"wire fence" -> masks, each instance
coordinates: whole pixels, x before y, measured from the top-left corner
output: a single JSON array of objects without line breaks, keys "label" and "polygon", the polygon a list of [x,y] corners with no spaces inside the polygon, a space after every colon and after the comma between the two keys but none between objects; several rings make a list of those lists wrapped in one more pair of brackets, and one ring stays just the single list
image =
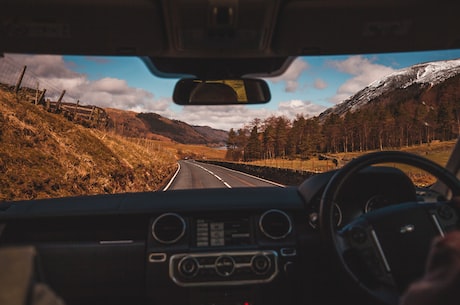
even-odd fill
[{"label": "wire fence", "polygon": [[39,105],[43,105],[47,111],[61,114],[68,118],[68,119],[89,127],[96,127],[107,126],[109,119],[107,114],[104,109],[93,105],[83,105],[78,98],[67,92],[65,88],[62,88],[46,79],[39,76],[25,66],[18,63],[9,57],[4,57],[0,59],[0,88],[14,93],[21,99]]}]

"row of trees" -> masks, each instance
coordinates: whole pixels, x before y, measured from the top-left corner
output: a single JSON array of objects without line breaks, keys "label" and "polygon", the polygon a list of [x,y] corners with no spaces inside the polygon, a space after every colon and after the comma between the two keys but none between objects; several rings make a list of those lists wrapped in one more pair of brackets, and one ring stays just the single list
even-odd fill
[{"label": "row of trees", "polygon": [[443,141],[457,138],[460,133],[460,100],[448,102],[428,103],[411,100],[392,104],[382,103],[375,105],[369,105],[353,112],[348,112],[344,117],[333,114],[321,118],[317,117],[309,118],[299,115],[292,121],[283,116],[277,117],[273,116],[264,120],[254,119],[249,125],[237,130],[230,129],[227,145],[227,160],[242,160],[246,161],[277,158],[308,158],[315,153],[330,153],[375,150],[380,149],[397,148],[431,142],[435,140]]}]

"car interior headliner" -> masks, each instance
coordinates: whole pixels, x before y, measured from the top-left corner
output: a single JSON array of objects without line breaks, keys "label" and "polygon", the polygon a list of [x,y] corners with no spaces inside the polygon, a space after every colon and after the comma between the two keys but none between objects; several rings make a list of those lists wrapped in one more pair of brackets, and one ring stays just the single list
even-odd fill
[{"label": "car interior headliner", "polygon": [[460,3],[453,1],[422,2],[412,0],[390,1],[282,0],[134,0],[129,1],[113,0],[3,0],[0,14],[0,53],[17,53],[134,56],[142,56],[152,72],[160,76],[176,76],[180,74],[191,74],[208,77],[221,76],[236,77],[249,74],[280,75],[292,61],[291,56],[310,55],[354,54],[450,49],[460,47],[460,19],[456,17],[460,7]]}]

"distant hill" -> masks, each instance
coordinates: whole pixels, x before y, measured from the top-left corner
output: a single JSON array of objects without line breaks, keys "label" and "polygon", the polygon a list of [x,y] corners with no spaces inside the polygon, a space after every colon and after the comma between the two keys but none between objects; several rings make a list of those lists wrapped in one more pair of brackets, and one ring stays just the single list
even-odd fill
[{"label": "distant hill", "polygon": [[460,133],[460,59],[456,60],[432,62],[416,65],[400,70],[372,83],[343,102],[325,111],[319,115],[318,122],[323,124],[323,133],[326,144],[325,150],[336,152],[341,150],[346,151],[379,149],[408,146],[436,141],[445,141],[457,138]]},{"label": "distant hill", "polygon": [[438,103],[443,100],[448,99],[455,100],[460,97],[460,59],[455,60],[442,61],[419,64],[399,70],[383,78],[372,83],[349,98],[341,103],[333,107],[328,109],[319,115],[320,121],[324,121],[327,116],[333,113],[342,116],[349,112],[353,112],[369,104],[386,102],[386,103],[406,101],[415,101],[433,105]]},{"label": "distant hill", "polygon": [[136,137],[159,140],[166,141],[174,141],[183,144],[202,144],[214,146],[224,145],[229,135],[226,131],[214,129],[207,126],[192,126],[184,122],[177,120],[171,120],[155,113],[138,113],[108,108],[106,110],[111,120],[111,128],[118,134],[128,137]]},{"label": "distant hill", "polygon": [[156,132],[152,131],[146,121],[139,117],[138,118],[138,113],[130,111],[116,109],[110,108],[105,108],[106,111],[110,119],[109,128],[118,134],[124,136],[134,138],[142,138],[146,139],[159,140],[167,142],[172,142],[171,139]]},{"label": "distant hill", "polygon": [[192,126],[193,130],[194,129],[203,136],[211,141],[211,143],[221,144],[221,145],[226,143],[228,138],[228,132],[223,130],[215,129],[208,126]]},{"label": "distant hill", "polygon": [[0,89],[0,201],[55,197],[90,194],[125,192],[150,191],[159,189],[165,181],[176,170],[176,161],[171,153],[159,149],[149,148],[110,133],[92,128],[87,128],[69,121],[62,115],[47,112],[43,107],[18,98],[12,93]]},{"label": "distant hill", "polygon": [[341,103],[323,112],[318,117],[306,118],[300,115],[290,122],[284,117],[277,117],[262,121],[262,128],[253,130],[242,137],[233,136],[231,142],[233,148],[228,151],[227,157],[236,160],[253,160],[269,158],[302,158],[307,159],[319,153],[327,154],[333,153],[393,149],[453,140],[460,136],[460,60],[454,60],[425,63],[402,69],[374,82]]}]

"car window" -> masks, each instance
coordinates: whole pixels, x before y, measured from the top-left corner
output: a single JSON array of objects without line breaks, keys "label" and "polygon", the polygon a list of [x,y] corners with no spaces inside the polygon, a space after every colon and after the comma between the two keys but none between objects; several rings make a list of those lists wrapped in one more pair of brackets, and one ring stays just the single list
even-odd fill
[{"label": "car window", "polygon": [[[270,87],[272,99],[268,105],[180,106],[174,104],[171,97],[176,80],[153,77],[139,57],[106,57],[6,54],[0,61],[0,200],[17,200],[93,194],[165,190],[182,162],[204,162],[233,167],[281,185],[295,185],[314,174],[339,168],[351,160],[369,151],[400,150],[422,155],[445,166],[460,132],[460,94],[457,89],[460,81],[460,50],[337,56],[297,57],[282,76],[265,79]],[[400,166],[418,186],[429,186],[435,181],[422,171]],[[266,168],[279,168],[293,170],[286,172],[276,171],[266,174]],[[200,182],[196,187],[219,187]],[[224,180],[220,187],[232,186],[230,182]],[[208,169],[215,177],[219,174]],[[248,182],[245,186],[257,186]]]}]

